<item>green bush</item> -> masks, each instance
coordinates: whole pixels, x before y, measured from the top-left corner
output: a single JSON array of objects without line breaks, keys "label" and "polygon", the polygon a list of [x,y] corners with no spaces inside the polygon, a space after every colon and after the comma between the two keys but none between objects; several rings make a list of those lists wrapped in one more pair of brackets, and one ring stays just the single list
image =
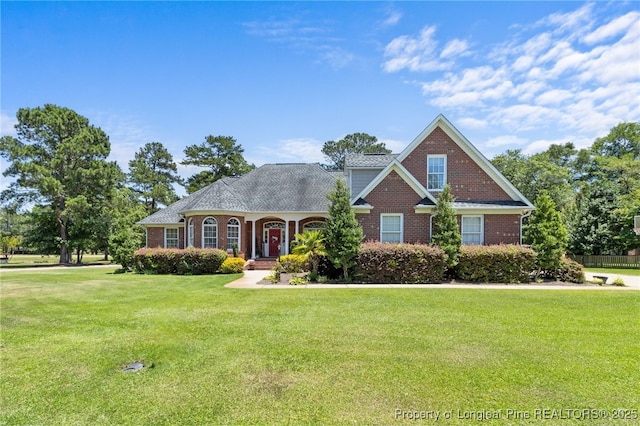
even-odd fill
[{"label": "green bush", "polygon": [[156,248],[155,249],[143,248],[134,253],[133,267],[136,272],[141,273],[173,274],[186,275],[214,274],[218,272],[222,264],[227,257],[227,253],[218,249],[202,249],[190,248],[185,250]]},{"label": "green bush", "polygon": [[361,246],[356,258],[357,263],[354,272],[355,282],[370,283],[438,283],[442,281],[446,261],[444,251],[438,247],[423,245],[399,244],[389,244],[377,243],[366,243]]},{"label": "green bush", "polygon": [[310,267],[308,257],[303,255],[290,254],[281,256],[277,261],[281,268],[282,272],[289,273],[299,273],[310,270]]},{"label": "green bush", "polygon": [[462,246],[459,257],[459,263],[455,269],[456,275],[459,279],[467,281],[478,282],[521,283],[530,281],[530,276],[535,267],[536,253],[531,249],[516,245],[496,245],[492,246]]},{"label": "green bush", "polygon": [[242,273],[244,268],[245,263],[245,259],[235,257],[225,259],[220,268],[220,273],[227,274]]},{"label": "green bush", "polygon": [[553,278],[557,279],[561,281],[575,283],[584,283],[586,279],[585,278],[583,267],[581,264],[569,258],[564,257],[560,260],[560,264],[558,268],[555,272],[550,272]]}]

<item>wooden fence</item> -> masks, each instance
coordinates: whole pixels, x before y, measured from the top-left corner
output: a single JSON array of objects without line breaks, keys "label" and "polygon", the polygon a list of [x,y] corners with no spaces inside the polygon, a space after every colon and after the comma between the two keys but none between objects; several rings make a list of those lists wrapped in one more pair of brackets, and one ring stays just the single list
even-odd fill
[{"label": "wooden fence", "polygon": [[576,255],[571,257],[572,259],[580,263],[586,267],[609,268],[621,268],[640,269],[640,255],[631,256],[623,255],[600,255],[582,256]]}]

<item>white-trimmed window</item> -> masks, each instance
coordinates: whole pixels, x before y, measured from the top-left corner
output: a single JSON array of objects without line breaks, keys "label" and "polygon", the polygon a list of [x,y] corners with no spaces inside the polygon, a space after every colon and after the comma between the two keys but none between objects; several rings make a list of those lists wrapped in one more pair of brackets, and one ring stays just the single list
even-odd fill
[{"label": "white-trimmed window", "polygon": [[165,228],[165,248],[177,248],[179,247],[178,242],[178,228]]},{"label": "white-trimmed window", "polygon": [[193,247],[194,245],[194,223],[193,218],[188,219],[187,236],[187,247]]},{"label": "white-trimmed window", "polygon": [[212,217],[208,217],[203,220],[202,235],[202,248],[217,248],[217,221]]},{"label": "white-trimmed window", "polygon": [[403,242],[403,214],[381,214],[380,221],[380,241],[384,243],[399,243]]},{"label": "white-trimmed window", "polygon": [[317,231],[324,230],[326,223],[321,221],[310,221],[312,222],[308,222],[303,225],[303,231]]},{"label": "white-trimmed window", "polygon": [[227,229],[227,249],[232,250],[235,243],[240,251],[240,222],[236,218],[232,218],[228,220]]},{"label": "white-trimmed window", "polygon": [[479,245],[483,244],[484,238],[483,219],[483,215],[463,215],[461,218],[461,227],[462,245]]},{"label": "white-trimmed window", "polygon": [[447,159],[446,155],[427,155],[427,189],[431,191],[441,191],[444,187],[446,183],[447,167]]}]

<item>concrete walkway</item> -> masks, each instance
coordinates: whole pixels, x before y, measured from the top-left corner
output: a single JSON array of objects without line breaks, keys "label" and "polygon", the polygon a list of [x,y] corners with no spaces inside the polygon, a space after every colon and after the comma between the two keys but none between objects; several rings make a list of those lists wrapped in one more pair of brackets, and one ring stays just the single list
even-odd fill
[{"label": "concrete walkway", "polygon": [[[623,287],[609,286],[598,286],[589,284],[583,285],[556,285],[534,284],[478,284],[466,283],[424,284],[309,284],[296,286],[287,284],[267,284],[259,283],[272,272],[270,271],[244,271],[243,277],[226,285],[225,287],[240,289],[340,289],[349,288],[353,289],[360,288],[415,288],[430,289],[461,288],[482,289],[555,290],[614,290],[619,291],[640,290],[640,286],[639,277],[627,276],[621,276],[627,286]],[[619,275],[609,274],[602,274],[610,277],[608,282],[612,281]],[[591,279],[591,276],[587,275],[587,279]]]}]

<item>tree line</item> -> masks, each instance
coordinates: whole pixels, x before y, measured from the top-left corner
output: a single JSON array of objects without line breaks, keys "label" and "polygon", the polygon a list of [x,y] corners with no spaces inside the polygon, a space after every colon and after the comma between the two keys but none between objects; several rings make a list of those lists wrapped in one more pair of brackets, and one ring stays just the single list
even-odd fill
[{"label": "tree line", "polygon": [[[129,171],[125,172],[115,162],[107,160],[111,149],[109,138],[101,129],[90,124],[89,120],[68,108],[48,104],[41,107],[20,109],[17,113],[16,136],[0,137],[0,154],[9,164],[2,175],[16,178],[0,196],[1,242],[3,253],[19,246],[43,254],[59,253],[61,263],[70,263],[74,253],[78,262],[83,252],[128,253],[144,244],[144,231],[134,223],[179,199],[175,187],[183,185],[190,194],[222,178],[243,175],[256,167],[245,160],[243,147],[231,136],[205,136],[203,143],[186,146],[181,164],[197,166],[204,169],[185,180],[178,174],[176,161],[161,142],[150,142],[141,147],[128,164]],[[517,149],[494,157],[493,163],[524,195],[533,201],[542,193],[548,193],[561,213],[570,235],[570,252],[578,254],[595,254],[624,251],[639,243],[632,231],[632,217],[640,213],[640,132],[638,123],[622,123],[604,137],[596,140],[591,148],[577,151],[571,143],[552,146],[543,153],[527,156]],[[346,153],[390,153],[384,143],[365,133],[354,133],[339,140],[325,142],[321,150],[328,160],[323,166],[329,170],[343,170]],[[23,206],[31,206],[30,211],[24,213]]]}]

